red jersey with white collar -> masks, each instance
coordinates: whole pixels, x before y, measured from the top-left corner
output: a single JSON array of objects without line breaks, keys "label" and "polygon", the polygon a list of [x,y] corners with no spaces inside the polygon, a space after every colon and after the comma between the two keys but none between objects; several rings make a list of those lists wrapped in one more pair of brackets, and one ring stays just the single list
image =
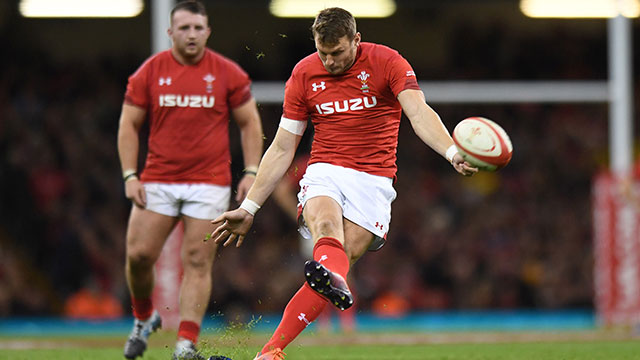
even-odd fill
[{"label": "red jersey with white collar", "polygon": [[317,53],[312,54],[303,59],[295,66],[285,88],[285,93],[283,117],[290,120],[307,121],[310,116],[314,127],[314,137],[309,164],[320,162],[328,163],[361,171],[376,175],[394,178],[396,173],[396,153],[401,115],[401,107],[396,96],[405,89],[419,89],[415,73],[410,65],[397,51],[382,45],[362,42],[357,51],[355,62],[348,71],[338,75],[332,75],[326,71]]},{"label": "red jersey with white collar", "polygon": [[184,65],[177,62],[169,50],[161,52],[147,59],[135,73],[129,77],[125,98],[125,102],[146,109],[150,127],[147,156],[144,170],[141,175],[141,180],[148,182],[183,183],[206,183],[220,185],[227,185],[231,184],[229,138],[228,129],[230,111],[251,99],[250,80],[247,74],[233,61],[207,48],[203,57],[196,65]]}]

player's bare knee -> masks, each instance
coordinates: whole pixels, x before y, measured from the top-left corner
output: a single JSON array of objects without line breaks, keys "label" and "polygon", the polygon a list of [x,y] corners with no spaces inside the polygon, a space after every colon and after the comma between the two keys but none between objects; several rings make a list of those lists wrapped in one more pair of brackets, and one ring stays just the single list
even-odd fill
[{"label": "player's bare knee", "polygon": [[127,260],[129,267],[133,270],[140,269],[149,268],[153,267],[156,259],[147,252],[143,251],[127,251]]},{"label": "player's bare knee", "polygon": [[183,258],[183,267],[185,271],[192,271],[196,273],[206,274],[211,271],[213,261],[200,253],[196,251],[188,252]]},{"label": "player's bare knee", "polygon": [[209,277],[211,273],[211,266],[205,261],[190,260],[190,261],[183,262],[183,267],[185,275],[186,276],[201,278]]},{"label": "player's bare knee", "polygon": [[313,225],[315,233],[318,235],[318,238],[328,236],[336,236],[339,230],[339,224],[338,224],[330,219],[318,219]]}]

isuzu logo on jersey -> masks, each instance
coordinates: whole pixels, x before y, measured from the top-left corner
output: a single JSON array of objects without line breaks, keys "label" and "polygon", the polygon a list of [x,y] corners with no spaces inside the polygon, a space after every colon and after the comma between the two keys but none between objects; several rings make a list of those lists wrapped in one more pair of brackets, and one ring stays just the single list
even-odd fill
[{"label": "isuzu logo on jersey", "polygon": [[314,82],[313,84],[312,82],[312,89],[315,93],[316,92],[319,90],[317,89],[324,90],[326,89],[325,82],[323,81],[318,84]]},{"label": "isuzu logo on jersey", "polygon": [[355,111],[362,110],[367,108],[371,108],[377,105],[377,100],[375,96],[370,97],[354,98],[354,99],[330,102],[320,104],[316,104],[315,106],[319,114],[330,114],[351,111]]},{"label": "isuzu logo on jersey", "polygon": [[167,94],[163,94],[159,96],[159,107],[179,107],[202,108],[211,108],[214,106],[215,100],[214,96],[196,95],[183,95]]}]

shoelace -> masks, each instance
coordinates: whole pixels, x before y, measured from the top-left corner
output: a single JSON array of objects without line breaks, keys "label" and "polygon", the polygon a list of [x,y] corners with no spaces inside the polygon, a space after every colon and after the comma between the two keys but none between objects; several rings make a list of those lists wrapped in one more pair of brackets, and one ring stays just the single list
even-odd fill
[{"label": "shoelace", "polygon": [[139,321],[136,321],[135,325],[134,323],[134,327],[131,333],[131,337],[140,337],[142,333],[144,327],[144,323]]}]

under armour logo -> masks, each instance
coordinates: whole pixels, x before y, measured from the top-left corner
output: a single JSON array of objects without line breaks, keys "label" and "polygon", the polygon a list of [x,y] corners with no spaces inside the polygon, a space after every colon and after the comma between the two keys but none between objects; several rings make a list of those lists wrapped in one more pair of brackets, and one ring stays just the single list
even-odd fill
[{"label": "under armour logo", "polygon": [[171,77],[167,77],[167,78],[160,77],[158,81],[159,85],[160,86],[167,85],[167,86],[171,85],[172,81]]},{"label": "under armour logo", "polygon": [[326,89],[325,82],[323,81],[318,84],[314,82],[312,85],[313,89],[311,89],[315,92],[316,92],[319,90],[317,89],[324,90]]},{"label": "under armour logo", "polygon": [[383,225],[378,222],[376,222],[374,226],[377,228],[379,228],[381,230],[383,229]]},{"label": "under armour logo", "polygon": [[306,314],[304,313],[300,313],[300,315],[298,317],[299,320],[304,322],[307,324],[305,325],[309,325],[312,323],[306,318]]},{"label": "under armour logo", "polygon": [[328,256],[326,255],[322,255],[320,259],[319,258],[319,262],[320,262],[324,261],[328,259]]}]

